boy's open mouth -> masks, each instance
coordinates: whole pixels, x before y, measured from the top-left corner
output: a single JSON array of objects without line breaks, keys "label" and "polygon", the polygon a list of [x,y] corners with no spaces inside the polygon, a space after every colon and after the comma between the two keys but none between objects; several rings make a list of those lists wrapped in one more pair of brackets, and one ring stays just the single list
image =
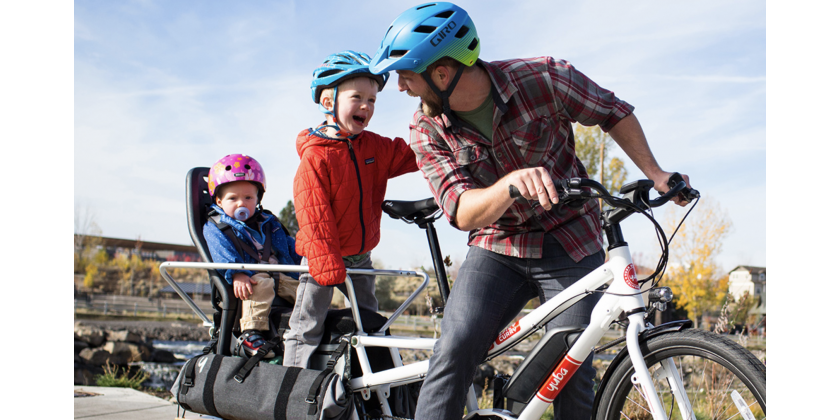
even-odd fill
[{"label": "boy's open mouth", "polygon": [[357,122],[361,124],[365,124],[364,123],[366,119],[365,117],[357,116],[353,116],[353,119]]}]

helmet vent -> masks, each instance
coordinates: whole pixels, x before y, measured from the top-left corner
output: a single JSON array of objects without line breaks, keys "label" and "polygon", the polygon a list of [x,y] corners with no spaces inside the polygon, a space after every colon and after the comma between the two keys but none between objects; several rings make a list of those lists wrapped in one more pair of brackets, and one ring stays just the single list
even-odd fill
[{"label": "helmet vent", "polygon": [[459,39],[466,35],[469,32],[470,28],[465,25],[463,25],[455,35],[455,37]]},{"label": "helmet vent", "polygon": [[318,75],[318,78],[323,78],[331,76],[342,72],[342,70],[338,69],[333,69],[331,70],[325,71]]},{"label": "helmet vent", "polygon": [[398,58],[404,56],[406,53],[407,55],[408,50],[392,50],[389,55],[389,58]]},{"label": "helmet vent", "polygon": [[245,167],[244,168],[248,170],[252,169],[251,168],[251,166],[247,164],[243,166]]},{"label": "helmet vent", "polygon": [[226,171],[230,171],[232,168],[232,166],[231,165],[227,165],[225,168]]},{"label": "helmet vent", "polygon": [[450,17],[455,12],[450,10],[449,11],[445,11],[440,13],[435,16],[437,18],[441,18],[446,19]]},{"label": "helmet vent", "polygon": [[416,10],[420,10],[424,8],[430,7],[436,5],[436,3],[430,3],[428,4],[422,5],[416,8]]},{"label": "helmet vent", "polygon": [[416,28],[415,28],[414,32],[421,33],[429,34],[435,32],[437,29],[437,27],[426,25],[421,25]]},{"label": "helmet vent", "polygon": [[478,45],[478,40],[479,39],[475,38],[473,40],[467,48],[471,51],[474,51],[475,49]]}]

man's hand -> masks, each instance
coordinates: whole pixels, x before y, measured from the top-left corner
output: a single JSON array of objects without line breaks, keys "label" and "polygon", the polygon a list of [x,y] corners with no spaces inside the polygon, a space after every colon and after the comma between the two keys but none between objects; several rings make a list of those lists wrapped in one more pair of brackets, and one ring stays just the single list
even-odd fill
[{"label": "man's hand", "polygon": [[257,282],[251,279],[247,274],[243,273],[236,273],[233,277],[233,285],[234,293],[235,297],[241,300],[246,300],[253,294],[252,284],[256,284]]},{"label": "man's hand", "polygon": [[503,177],[502,183],[506,188],[511,185],[517,188],[523,197],[529,200],[538,200],[545,210],[550,210],[553,204],[559,203],[559,195],[556,190],[552,179],[547,170],[541,167],[517,170]]},{"label": "man's hand", "polygon": [[[671,188],[668,184],[668,180],[673,173],[671,172],[662,172],[656,176],[656,179],[652,179],[655,183],[654,188],[662,194],[668,192]],[[671,199],[671,201],[683,207],[687,205],[689,201],[682,199],[680,193]],[[682,173],[682,177],[686,184],[686,188],[691,188],[689,181],[689,177]]]}]

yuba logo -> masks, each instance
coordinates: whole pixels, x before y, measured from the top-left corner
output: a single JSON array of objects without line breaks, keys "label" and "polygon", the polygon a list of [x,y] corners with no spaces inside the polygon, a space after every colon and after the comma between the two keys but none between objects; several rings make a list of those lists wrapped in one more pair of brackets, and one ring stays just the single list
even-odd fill
[{"label": "yuba logo", "polygon": [[630,264],[624,269],[624,280],[627,285],[634,289],[640,289],[636,275],[634,265]]},{"label": "yuba logo", "polygon": [[501,333],[498,337],[495,342],[496,345],[500,345],[509,338],[521,330],[518,320],[513,325],[509,327]]},{"label": "yuba logo", "polygon": [[569,371],[565,368],[561,368],[559,372],[552,373],[552,380],[549,384],[547,389],[552,392],[560,390],[558,386],[563,380]]}]

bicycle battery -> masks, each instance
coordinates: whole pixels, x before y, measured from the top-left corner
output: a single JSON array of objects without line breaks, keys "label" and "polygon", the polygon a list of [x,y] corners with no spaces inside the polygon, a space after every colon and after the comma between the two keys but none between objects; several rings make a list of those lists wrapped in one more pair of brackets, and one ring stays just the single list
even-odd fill
[{"label": "bicycle battery", "polygon": [[504,398],[526,404],[535,394],[586,327],[584,326],[570,326],[557,328],[548,331],[513,374],[503,389]]}]

